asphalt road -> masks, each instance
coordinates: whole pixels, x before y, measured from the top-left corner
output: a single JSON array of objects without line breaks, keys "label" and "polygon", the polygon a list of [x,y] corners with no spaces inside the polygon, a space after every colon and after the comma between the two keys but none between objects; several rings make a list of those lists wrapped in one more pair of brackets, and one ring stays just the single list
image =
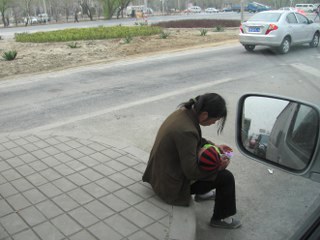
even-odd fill
[{"label": "asphalt road", "polygon": [[[0,81],[0,133],[7,133],[26,131],[49,131],[53,130],[57,133],[77,133],[100,136],[128,143],[149,152],[155,136],[161,123],[169,113],[175,110],[178,104],[204,92],[218,92],[227,99],[229,114],[223,135],[217,136],[215,127],[203,128],[203,136],[216,142],[226,143],[236,149],[235,136],[235,120],[238,100],[241,95],[248,92],[259,92],[299,99],[319,105],[320,99],[319,71],[320,54],[319,49],[311,49],[307,46],[294,48],[288,55],[278,55],[266,48],[260,47],[253,53],[247,53],[240,44],[201,49],[116,62],[111,64],[98,65],[63,71],[13,79],[9,81]],[[236,151],[230,167],[236,178],[238,212],[237,216],[243,223],[243,227],[237,230],[229,231],[209,228],[207,224],[212,212],[212,203],[197,204],[198,220],[198,240],[221,239],[287,239],[312,210],[319,202],[320,184],[276,170],[271,175],[267,167],[248,159]]]},{"label": "asphalt road", "polygon": [[311,49],[306,46],[296,48],[287,55],[277,55],[268,49],[263,47],[259,48],[252,54],[245,51],[239,44],[231,46],[219,47],[169,54],[160,54],[152,57],[121,61],[106,65],[99,65],[70,70],[27,77],[13,81],[0,81],[0,94],[1,98],[0,115],[0,131],[9,132],[30,129],[50,124],[69,122],[85,117],[96,116],[109,110],[116,111],[119,106],[124,106],[143,100],[147,102],[151,98],[172,92],[173,97],[177,91],[194,92],[188,88],[199,86],[199,91],[208,91],[209,87],[213,87],[213,92],[217,85],[222,86],[227,91],[236,92],[231,95],[234,101],[242,94],[248,91],[279,94],[289,97],[296,97],[318,104],[319,92],[318,76],[320,76],[317,66],[319,59],[319,49]]}]

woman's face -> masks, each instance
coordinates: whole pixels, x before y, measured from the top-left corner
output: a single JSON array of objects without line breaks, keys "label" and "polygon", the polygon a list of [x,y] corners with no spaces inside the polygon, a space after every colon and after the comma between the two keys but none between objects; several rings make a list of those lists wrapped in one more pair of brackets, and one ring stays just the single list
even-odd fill
[{"label": "woman's face", "polygon": [[206,112],[202,112],[199,116],[199,124],[202,126],[209,126],[214,124],[221,118],[212,118],[208,117],[208,113]]},{"label": "woman's face", "polygon": [[201,123],[200,124],[200,125],[205,126],[209,126],[214,124],[220,119],[218,118],[207,118],[207,120],[206,120]]}]

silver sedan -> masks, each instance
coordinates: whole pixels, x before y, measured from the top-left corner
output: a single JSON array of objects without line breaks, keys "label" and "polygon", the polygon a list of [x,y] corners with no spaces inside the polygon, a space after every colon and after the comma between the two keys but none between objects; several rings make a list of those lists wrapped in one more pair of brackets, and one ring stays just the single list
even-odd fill
[{"label": "silver sedan", "polygon": [[308,43],[312,47],[317,47],[319,43],[320,29],[320,24],[316,23],[309,19],[305,16],[297,12],[284,10],[276,10],[272,11],[267,11],[258,13],[253,16],[247,21],[241,24],[239,37],[240,43],[244,46],[247,51],[253,51],[256,45],[263,45],[275,48],[281,53],[283,54],[287,53],[292,45],[295,45]]}]

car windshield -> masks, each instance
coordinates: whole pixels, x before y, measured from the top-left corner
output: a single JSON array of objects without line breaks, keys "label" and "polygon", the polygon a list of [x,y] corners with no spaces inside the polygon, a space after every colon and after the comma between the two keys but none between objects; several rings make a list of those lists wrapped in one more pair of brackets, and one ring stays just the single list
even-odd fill
[{"label": "car windshield", "polygon": [[274,13],[266,12],[262,12],[260,13],[259,13],[251,17],[248,21],[252,21],[265,22],[278,22],[281,16],[281,13]]}]

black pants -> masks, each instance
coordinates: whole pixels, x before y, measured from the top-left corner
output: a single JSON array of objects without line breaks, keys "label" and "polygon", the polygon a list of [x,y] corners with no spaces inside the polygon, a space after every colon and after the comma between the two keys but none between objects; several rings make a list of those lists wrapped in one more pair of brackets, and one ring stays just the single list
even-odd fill
[{"label": "black pants", "polygon": [[191,194],[203,194],[208,192],[213,189],[216,189],[216,195],[214,208],[213,219],[217,220],[226,218],[235,214],[236,214],[236,207],[235,186],[235,182],[233,174],[226,169],[218,173],[217,178],[213,181],[197,181],[191,185]]}]

